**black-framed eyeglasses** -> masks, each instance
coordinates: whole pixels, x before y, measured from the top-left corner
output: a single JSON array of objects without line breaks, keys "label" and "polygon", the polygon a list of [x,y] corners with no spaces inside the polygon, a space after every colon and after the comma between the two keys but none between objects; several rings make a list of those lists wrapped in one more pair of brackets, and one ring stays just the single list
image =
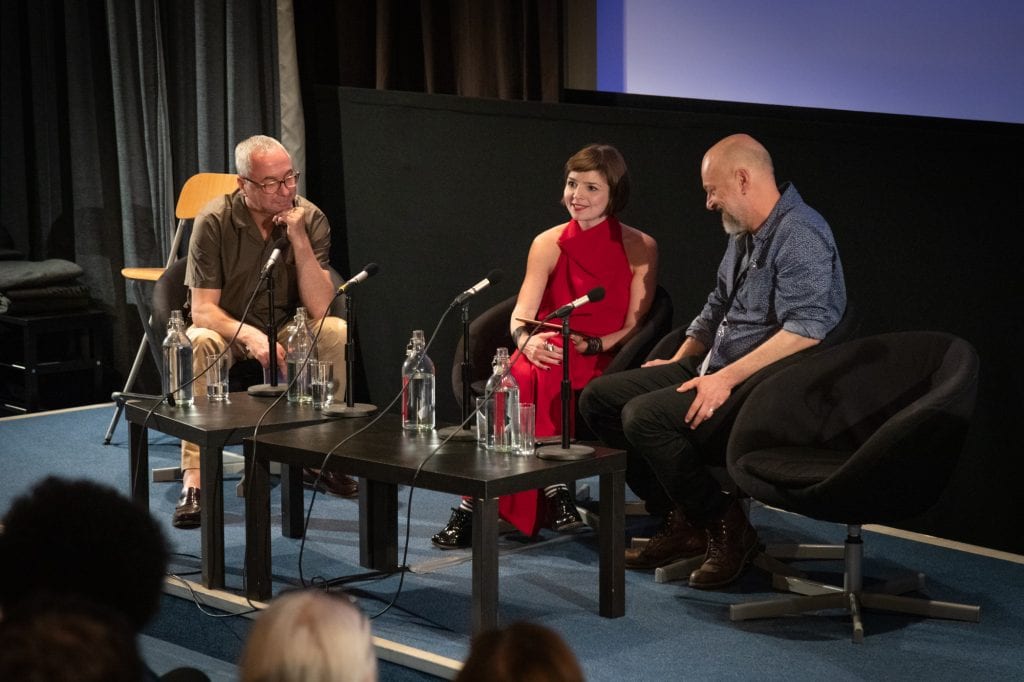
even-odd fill
[{"label": "black-framed eyeglasses", "polygon": [[269,180],[262,183],[244,176],[239,176],[243,179],[258,186],[265,194],[272,194],[278,191],[279,186],[283,185],[286,189],[291,189],[296,187],[300,172],[295,172],[286,176],[280,180]]}]

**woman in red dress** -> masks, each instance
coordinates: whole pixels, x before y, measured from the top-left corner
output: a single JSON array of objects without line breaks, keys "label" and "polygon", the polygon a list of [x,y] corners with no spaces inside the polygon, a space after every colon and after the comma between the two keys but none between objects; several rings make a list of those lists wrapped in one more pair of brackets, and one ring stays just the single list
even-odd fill
[{"label": "woman in red dress", "polygon": [[[519,352],[514,354],[511,370],[520,387],[520,402],[536,404],[536,436],[543,439],[561,435],[562,339],[559,330],[541,331],[531,337],[522,320],[541,319],[567,302],[580,297],[599,285],[605,289],[605,298],[574,310],[571,318],[570,379],[574,394],[603,372],[620,346],[633,335],[651,305],[656,288],[657,246],[654,238],[617,220],[616,215],[627,203],[629,192],[627,169],[621,154],[611,145],[589,144],[566,162],[563,201],[571,220],[546,230],[535,237],[529,252],[526,271],[510,321],[511,334]],[[499,514],[529,537],[546,525],[562,533],[583,525],[567,486],[563,484],[503,497],[499,501]],[[433,544],[445,549],[471,545],[472,499],[464,498],[444,529],[432,537]]]}]

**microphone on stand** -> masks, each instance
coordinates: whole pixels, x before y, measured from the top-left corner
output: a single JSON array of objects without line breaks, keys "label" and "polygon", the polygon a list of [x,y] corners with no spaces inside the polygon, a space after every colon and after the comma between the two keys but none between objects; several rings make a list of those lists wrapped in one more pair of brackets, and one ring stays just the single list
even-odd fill
[{"label": "microphone on stand", "polygon": [[111,400],[115,402],[120,402],[122,403],[127,400],[163,400],[167,396],[161,395],[144,394],[124,391],[114,391],[111,395]]},{"label": "microphone on stand", "polygon": [[604,287],[595,287],[585,295],[557,309],[545,317],[544,322],[558,317],[562,319],[561,333],[562,341],[562,362],[563,376],[561,384],[561,393],[562,409],[561,413],[562,431],[560,445],[545,445],[536,449],[536,457],[553,460],[575,460],[589,457],[594,453],[594,449],[588,446],[579,444],[571,444],[569,435],[570,409],[572,402],[572,391],[569,366],[570,331],[568,317],[573,310],[588,303],[602,300],[605,295]]},{"label": "microphone on stand", "polygon": [[595,287],[589,291],[586,295],[582,296],[567,304],[562,306],[545,317],[543,321],[548,321],[555,318],[564,318],[575,309],[590,302],[597,302],[603,299],[605,295],[605,291],[603,287]]},{"label": "microphone on stand", "polygon": [[354,388],[353,381],[355,353],[354,349],[355,325],[354,300],[346,291],[376,274],[380,268],[376,263],[369,263],[360,272],[338,287],[336,295],[347,294],[345,310],[347,330],[345,348],[346,399],[343,404],[332,404],[322,409],[322,414],[332,417],[350,418],[355,417],[363,417],[375,413],[379,409],[376,405],[354,402]]},{"label": "microphone on stand", "polygon": [[260,279],[266,279],[267,285],[268,307],[268,315],[266,329],[269,351],[269,356],[267,372],[269,376],[269,383],[257,384],[249,387],[246,392],[250,395],[261,397],[277,397],[286,392],[288,386],[278,383],[277,344],[277,332],[274,309],[274,278],[270,276],[274,267],[287,251],[290,246],[290,242],[286,236],[282,236],[276,241],[272,252],[260,275]]},{"label": "microphone on stand", "polygon": [[498,284],[503,278],[503,272],[499,269],[494,269],[489,272],[485,278],[456,297],[451,306],[464,304],[470,298],[491,285]]},{"label": "microphone on stand", "polygon": [[481,291],[492,285],[501,282],[504,273],[499,269],[492,269],[485,278],[457,296],[449,307],[462,306],[463,346],[463,360],[460,367],[462,382],[462,418],[459,425],[446,427],[436,430],[439,437],[454,440],[476,440],[477,434],[474,428],[465,426],[469,416],[475,408],[470,404],[472,400],[471,387],[473,372],[473,367],[470,354],[469,333],[469,307],[467,301]]},{"label": "microphone on stand", "polygon": [[380,268],[376,263],[368,263],[361,272],[354,276],[343,284],[339,286],[336,293],[346,293],[348,289],[364,281],[378,272]]},{"label": "microphone on stand", "polygon": [[277,262],[288,250],[290,243],[287,237],[280,237],[274,244],[274,248],[267,262],[264,266],[260,274],[260,279],[269,276]]}]

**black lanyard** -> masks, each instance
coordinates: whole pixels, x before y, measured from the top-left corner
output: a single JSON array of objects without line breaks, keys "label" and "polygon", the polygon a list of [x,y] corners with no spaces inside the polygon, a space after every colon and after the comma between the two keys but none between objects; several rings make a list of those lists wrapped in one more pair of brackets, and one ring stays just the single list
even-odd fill
[{"label": "black lanyard", "polygon": [[751,259],[750,255],[753,247],[752,241],[753,237],[751,233],[747,232],[738,239],[737,247],[739,259],[737,263],[733,286],[727,301],[725,308],[726,316],[731,308],[738,291],[742,286],[745,281],[750,265]]}]

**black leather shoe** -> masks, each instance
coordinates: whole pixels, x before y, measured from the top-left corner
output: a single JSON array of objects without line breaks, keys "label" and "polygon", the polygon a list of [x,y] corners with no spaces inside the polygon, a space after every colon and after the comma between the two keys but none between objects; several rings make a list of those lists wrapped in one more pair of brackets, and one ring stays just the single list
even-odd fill
[{"label": "black leather shoe", "polygon": [[567,488],[559,488],[552,497],[548,497],[548,509],[552,529],[558,532],[568,532],[581,528],[585,525]]},{"label": "black leather shoe", "polygon": [[[356,480],[349,476],[338,472],[331,471],[322,473],[317,489],[322,492],[341,497],[350,498],[358,496],[358,484]],[[316,482],[320,471],[316,469],[303,468],[302,473],[304,486],[312,488]]]},{"label": "black leather shoe", "polygon": [[472,513],[460,508],[452,508],[452,514],[447,525],[430,539],[433,544],[442,549],[466,548],[472,546]]},{"label": "black leather shoe", "polygon": [[189,487],[182,490],[178,504],[174,511],[172,519],[172,525],[177,528],[187,529],[199,527],[201,515],[200,498],[200,488]]}]

